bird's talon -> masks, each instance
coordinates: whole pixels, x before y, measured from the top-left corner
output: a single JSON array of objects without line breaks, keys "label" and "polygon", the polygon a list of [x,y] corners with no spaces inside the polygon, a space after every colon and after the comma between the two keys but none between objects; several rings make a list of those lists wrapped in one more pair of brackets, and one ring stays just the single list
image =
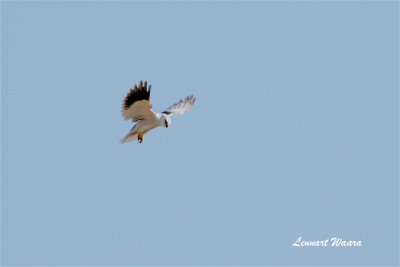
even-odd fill
[{"label": "bird's talon", "polygon": [[143,134],[138,134],[138,139],[139,143],[142,143],[143,141]]}]

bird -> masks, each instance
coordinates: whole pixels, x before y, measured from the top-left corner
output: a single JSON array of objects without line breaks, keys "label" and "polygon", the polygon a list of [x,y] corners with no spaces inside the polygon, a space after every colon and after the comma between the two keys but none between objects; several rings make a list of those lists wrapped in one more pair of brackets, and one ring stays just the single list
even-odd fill
[{"label": "bird", "polygon": [[144,135],[151,130],[157,127],[163,127],[168,128],[171,124],[171,116],[176,115],[181,115],[193,107],[196,99],[193,95],[188,96],[172,105],[162,112],[160,113],[156,113],[152,111],[152,105],[150,101],[151,84],[147,89],[147,81],[140,81],[140,83],[129,90],[122,103],[122,115],[125,120],[131,120],[136,123],[125,137],[120,140],[122,144],[133,140],[137,137],[138,142],[142,143],[144,139]]}]

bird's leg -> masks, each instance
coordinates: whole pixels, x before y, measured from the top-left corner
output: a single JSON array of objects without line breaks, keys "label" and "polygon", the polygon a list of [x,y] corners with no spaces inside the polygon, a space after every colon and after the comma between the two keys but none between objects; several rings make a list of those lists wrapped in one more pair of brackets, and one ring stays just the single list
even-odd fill
[{"label": "bird's leg", "polygon": [[143,134],[141,133],[138,134],[138,139],[139,143],[142,143],[143,141]]}]

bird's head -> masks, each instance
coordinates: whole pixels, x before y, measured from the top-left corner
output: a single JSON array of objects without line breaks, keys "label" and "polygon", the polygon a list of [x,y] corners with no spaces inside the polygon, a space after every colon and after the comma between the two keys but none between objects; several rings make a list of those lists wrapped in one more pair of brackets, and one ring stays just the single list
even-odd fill
[{"label": "bird's head", "polygon": [[171,120],[169,116],[164,114],[162,114],[161,121],[162,121],[162,125],[166,128],[168,128],[171,124]]}]

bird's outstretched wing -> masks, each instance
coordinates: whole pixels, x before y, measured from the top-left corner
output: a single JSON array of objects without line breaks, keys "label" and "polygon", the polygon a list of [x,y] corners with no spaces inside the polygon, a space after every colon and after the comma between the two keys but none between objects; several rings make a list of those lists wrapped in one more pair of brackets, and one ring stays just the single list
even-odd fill
[{"label": "bird's outstretched wing", "polygon": [[172,116],[173,115],[180,115],[187,111],[194,105],[196,98],[193,95],[189,96],[188,96],[176,103],[171,106],[161,113]]},{"label": "bird's outstretched wing", "polygon": [[140,120],[149,119],[154,119],[155,115],[152,110],[152,105],[150,102],[150,96],[151,84],[147,90],[147,81],[144,82],[140,81],[139,86],[135,85],[134,84],[134,88],[130,89],[122,103],[122,115],[125,120],[131,120],[135,122]]}]

